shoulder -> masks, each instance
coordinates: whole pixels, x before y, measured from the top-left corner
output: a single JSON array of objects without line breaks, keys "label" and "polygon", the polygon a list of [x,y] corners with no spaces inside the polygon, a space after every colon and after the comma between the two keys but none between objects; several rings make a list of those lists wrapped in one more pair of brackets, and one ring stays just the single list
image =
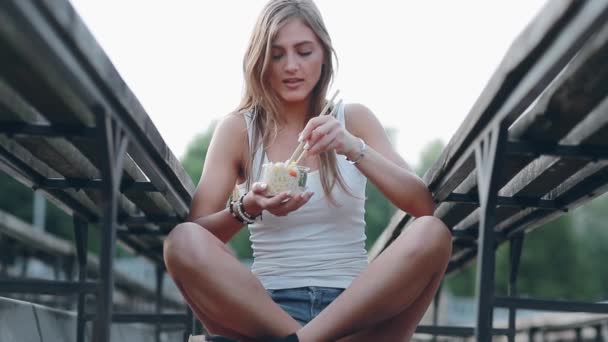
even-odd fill
[{"label": "shoulder", "polygon": [[225,134],[229,134],[233,136],[247,135],[247,127],[245,119],[245,113],[241,112],[232,112],[225,115],[220,121],[217,126],[217,131]]},{"label": "shoulder", "polygon": [[226,156],[229,156],[236,161],[241,159],[245,150],[243,147],[248,146],[247,141],[247,126],[244,116],[245,114],[241,112],[233,112],[224,116],[218,123],[214,132],[211,147],[221,149]]},{"label": "shoulder", "polygon": [[350,103],[345,105],[344,109],[345,123],[347,130],[353,134],[358,135],[357,133],[362,133],[371,127],[382,127],[379,121],[373,112],[369,108],[362,104],[358,103]]}]

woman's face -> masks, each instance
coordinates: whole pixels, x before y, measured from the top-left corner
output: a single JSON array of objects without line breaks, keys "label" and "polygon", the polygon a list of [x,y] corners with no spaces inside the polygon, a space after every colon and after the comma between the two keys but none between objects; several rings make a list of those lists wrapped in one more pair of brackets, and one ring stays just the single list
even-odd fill
[{"label": "woman's face", "polygon": [[324,55],[323,49],[314,32],[299,18],[288,19],[279,31],[271,46],[270,85],[284,102],[298,102],[307,100],[312,90],[320,79]]}]

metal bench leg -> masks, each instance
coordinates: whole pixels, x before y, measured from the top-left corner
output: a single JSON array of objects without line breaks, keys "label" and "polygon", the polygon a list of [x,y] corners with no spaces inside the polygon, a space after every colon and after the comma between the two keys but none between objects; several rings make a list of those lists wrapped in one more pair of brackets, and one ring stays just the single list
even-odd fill
[{"label": "metal bench leg", "polygon": [[[433,312],[432,323],[434,327],[438,326],[439,316],[439,306],[440,296],[443,284],[443,282],[442,282],[439,287],[434,297],[433,306]],[[437,342],[437,335],[433,334],[432,342]]]},{"label": "metal bench leg", "polygon": [[[162,307],[163,301],[162,303],[163,286],[164,274],[164,269],[161,265],[157,265],[156,268],[156,314],[159,315],[162,313]],[[155,328],[156,342],[161,342],[161,329],[162,325],[161,322],[157,322]]]},{"label": "metal bench leg", "polygon": [[605,342],[605,340],[602,333],[602,325],[600,324],[594,326],[595,332],[595,341],[598,342]]},{"label": "metal bench leg", "polygon": [[533,328],[529,328],[528,333],[528,342],[535,342],[535,337],[538,330],[537,328],[531,327]]},{"label": "metal bench leg", "polygon": [[187,305],[186,314],[186,319],[185,326],[186,328],[184,332],[184,342],[187,342],[191,334],[194,334],[195,326],[195,317],[190,307],[188,306]]},{"label": "metal bench leg", "polygon": [[576,329],[575,327],[575,341],[577,342],[581,342],[583,341],[582,336],[582,329],[581,327],[577,327]]},{"label": "metal bench leg", "polygon": [[492,128],[475,147],[475,156],[478,188],[480,203],[480,214],[478,246],[478,256],[476,282],[476,301],[477,315],[475,332],[477,341],[492,341],[494,283],[495,263],[495,246],[494,229],[496,225],[496,208],[498,191],[499,175],[503,162],[504,148],[507,136],[506,127],[497,122]]},{"label": "metal bench leg", "polygon": [[[78,265],[78,279],[80,283],[85,282],[87,277],[87,271],[88,229],[87,222],[82,218],[77,215],[74,215],[73,219]],[[86,324],[85,315],[86,294],[83,292],[78,294],[77,315],[77,333],[76,331],[77,342],[84,342],[84,336]]]},{"label": "metal bench leg", "polygon": [[115,250],[115,246],[119,190],[124,160],[128,145],[128,137],[118,123],[109,116],[102,107],[97,106],[93,109],[96,116],[97,129],[99,133],[99,143],[102,167],[101,171],[103,182],[101,189],[103,196],[103,208],[101,224],[100,279],[100,285],[96,302],[97,309],[93,337],[93,342],[110,342],[110,327],[112,320],[112,311],[114,282],[112,269]]},{"label": "metal bench leg", "polygon": [[[524,237],[524,233],[520,232],[510,240],[510,268],[508,290],[508,296],[513,297],[517,295],[517,280]],[[509,311],[509,325],[508,342],[515,342],[516,330],[516,309],[510,306]]]}]

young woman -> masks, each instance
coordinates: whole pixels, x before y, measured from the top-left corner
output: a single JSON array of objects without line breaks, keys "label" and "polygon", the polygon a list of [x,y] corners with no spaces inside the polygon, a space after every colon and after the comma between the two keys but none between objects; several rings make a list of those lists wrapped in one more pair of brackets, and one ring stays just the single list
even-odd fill
[{"label": "young woman", "polygon": [[[167,268],[188,303],[210,333],[241,341],[293,340],[306,341],[409,341],[438,288],[451,253],[451,236],[447,227],[433,215],[434,203],[425,185],[391,146],[380,123],[369,109],[359,104],[337,106],[331,115],[320,116],[333,75],[333,47],[319,11],[311,0],[271,0],[261,13],[244,59],[245,93],[239,109],[226,116],[217,127],[210,145],[201,179],[193,198],[189,221],[175,226],[165,242],[164,255]],[[418,218],[378,258],[368,264],[365,248],[364,217],[365,187],[368,179],[396,206]],[[306,155],[299,164],[310,167],[306,192],[268,196],[266,184],[259,182],[261,163],[288,160],[300,141],[306,141]],[[243,266],[225,245],[243,226],[243,222],[249,222],[254,259],[252,271]],[[235,184],[239,184],[240,198],[236,202],[228,201]]]}]

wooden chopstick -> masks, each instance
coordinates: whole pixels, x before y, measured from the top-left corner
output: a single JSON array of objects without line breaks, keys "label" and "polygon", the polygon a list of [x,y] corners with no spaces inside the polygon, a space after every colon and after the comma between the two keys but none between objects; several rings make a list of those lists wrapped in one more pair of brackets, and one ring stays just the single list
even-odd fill
[{"label": "wooden chopstick", "polygon": [[[303,152],[303,148],[305,143],[303,139],[299,144],[294,152],[290,158],[286,161],[286,165],[288,165]],[[333,102],[340,91],[336,89],[336,91],[324,107],[320,115],[318,116],[322,116],[325,115],[333,103]]]},{"label": "wooden chopstick", "polygon": [[[331,115],[333,115],[342,104],[342,99],[340,99],[336,105],[333,108],[330,114]],[[295,162],[296,166],[301,160],[305,154],[304,151],[303,151],[296,160]]]}]

